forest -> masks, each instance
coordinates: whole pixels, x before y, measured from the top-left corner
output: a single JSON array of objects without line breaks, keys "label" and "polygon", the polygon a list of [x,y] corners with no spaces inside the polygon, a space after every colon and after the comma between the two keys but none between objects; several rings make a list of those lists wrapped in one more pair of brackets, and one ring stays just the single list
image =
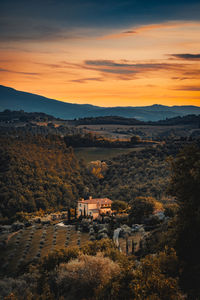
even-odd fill
[{"label": "forest", "polygon": [[[113,206],[119,215],[95,224],[95,222],[89,223],[89,233],[84,232],[85,224],[89,222],[87,217],[80,220],[72,233],[71,225],[62,231],[62,241],[55,222],[46,225],[36,224],[8,234],[0,233],[7,238],[0,242],[1,250],[9,253],[9,260],[20,254],[20,249],[24,250],[14,272],[7,273],[6,260],[3,256],[3,272],[0,276],[0,293],[5,300],[48,299],[68,300],[79,299],[124,300],[134,299],[139,300],[154,299],[158,300],[199,299],[200,291],[199,287],[200,267],[199,253],[200,249],[197,242],[200,238],[200,205],[199,201],[200,187],[200,141],[170,141],[147,146],[142,149],[114,157],[108,160],[87,163],[75,155],[67,136],[27,133],[13,130],[0,134],[0,175],[1,179],[0,192],[1,226],[17,226],[15,222],[21,219],[22,214],[39,212],[44,214],[64,210],[75,209],[78,198],[100,197],[108,197],[114,201]],[[131,230],[130,226],[135,223],[145,227],[136,248],[134,242],[135,234],[129,246],[127,235],[121,238],[132,251],[120,251],[112,239],[114,230],[119,227]],[[156,209],[162,210],[165,216],[163,221],[154,216]],[[94,238],[97,224],[101,229],[102,239]],[[91,241],[80,244],[81,236],[88,236]],[[34,252],[36,245],[39,249],[34,256],[26,260],[30,252]],[[49,249],[51,242],[53,247],[45,253],[42,248]],[[70,240],[70,235],[77,238],[77,242]],[[73,139],[78,141],[81,136],[76,134]],[[22,237],[25,244],[24,249],[20,242]],[[65,239],[64,247],[55,247],[56,243],[62,246]],[[88,135],[88,140],[94,139],[93,135]],[[123,212],[120,217],[120,208]]]},{"label": "forest", "polygon": [[[19,300],[32,299],[81,299],[108,299],[127,300],[131,299],[142,300],[149,299],[164,300],[199,299],[200,291],[199,285],[200,265],[199,253],[200,249],[198,241],[200,237],[199,199],[200,187],[200,150],[199,146],[190,146],[181,150],[171,162],[171,168],[169,192],[174,197],[179,208],[175,215],[166,223],[162,223],[157,229],[145,235],[147,243],[142,243],[140,253],[136,253],[127,255],[119,251],[110,239],[103,239],[99,241],[93,241],[81,246],[68,246],[59,250],[54,250],[41,258],[24,265],[12,276],[0,279],[0,285],[1,295],[6,299],[14,299]],[[43,236],[47,230],[43,229]]]},{"label": "forest", "polygon": [[159,200],[164,200],[167,196],[166,192],[169,179],[170,170],[169,169],[169,162],[166,161],[171,157],[175,157],[181,146],[177,144],[172,143],[170,144],[158,145],[156,148],[152,147],[148,147],[140,151],[136,151],[126,154],[118,156],[107,162],[107,170],[104,176],[100,179],[98,187],[96,189],[98,195],[108,196],[112,199],[117,199],[129,202],[136,197],[141,196],[152,196]]},{"label": "forest", "polygon": [[16,111],[12,111],[8,109],[1,112],[0,113],[0,121],[3,122],[19,122],[38,121],[46,121],[61,120],[58,118],[51,116],[44,113],[40,113],[36,112],[28,113],[23,110]]},{"label": "forest", "polygon": [[[165,199],[167,183],[169,179],[169,169],[166,159],[170,156],[174,156],[178,152],[179,146],[175,144],[157,146],[156,148],[150,147],[138,152],[131,152],[125,155],[118,156],[104,163],[104,168],[100,165],[86,165],[83,160],[79,160],[74,154],[72,148],[66,146],[66,138],[53,135],[46,136],[29,134],[14,137],[7,135],[2,135],[1,138],[0,158],[1,162],[1,203],[2,223],[7,218],[15,217],[16,213],[21,211],[32,212],[41,209],[45,210],[57,207],[60,208],[74,207],[77,200],[81,197],[87,197],[90,195],[94,197],[109,197],[114,200],[123,200],[128,202],[138,196],[151,196],[155,197],[159,200]],[[77,135],[73,138],[78,140]]]},{"label": "forest", "polygon": [[145,142],[141,140],[139,136],[132,136],[129,140],[125,141],[124,141],[117,139],[113,140],[105,138],[102,136],[98,136],[91,133],[80,134],[79,132],[79,134],[75,134],[65,135],[64,140],[67,146],[71,146],[75,148],[78,147],[93,147],[114,148],[130,148],[136,145],[144,143]]},{"label": "forest", "polygon": [[89,173],[85,167],[76,159],[71,148],[67,148],[63,140],[58,136],[36,136],[30,135],[13,137],[5,135],[1,137],[0,161],[1,185],[1,199],[0,203],[2,216],[4,222],[6,218],[10,218],[15,217],[16,213],[22,211],[32,212],[41,209],[45,210],[53,208],[73,207],[80,196],[85,196],[85,187],[92,191],[93,187],[90,182],[93,175]]},{"label": "forest", "polygon": [[91,125],[102,124],[100,125],[107,124],[128,125],[156,125],[154,126],[160,125],[164,126],[173,125],[187,125],[196,124],[199,128],[200,124],[200,115],[196,115],[192,114],[194,115],[179,116],[171,118],[166,118],[165,120],[153,121],[144,121],[138,120],[134,118],[128,118],[116,116],[105,116],[101,117],[81,118],[77,119],[79,120],[69,121],[72,123],[78,125]]}]

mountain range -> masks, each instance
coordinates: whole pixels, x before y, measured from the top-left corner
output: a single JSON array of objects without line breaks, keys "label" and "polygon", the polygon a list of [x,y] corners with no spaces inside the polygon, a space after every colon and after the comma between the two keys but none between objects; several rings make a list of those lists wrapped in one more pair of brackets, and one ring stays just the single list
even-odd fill
[{"label": "mountain range", "polygon": [[131,106],[125,107],[102,107],[86,104],[74,104],[60,101],[48,98],[35,94],[19,91],[12,88],[0,85],[0,111],[4,111],[5,109],[14,110],[23,110],[27,112],[43,112],[58,118],[67,119],[71,119],[88,117],[109,116],[118,116],[130,118],[135,118],[139,120],[146,121],[154,121],[161,120],[178,116],[182,116],[190,114],[200,115],[200,107],[194,106],[167,106],[156,104],[151,106],[135,107]]}]

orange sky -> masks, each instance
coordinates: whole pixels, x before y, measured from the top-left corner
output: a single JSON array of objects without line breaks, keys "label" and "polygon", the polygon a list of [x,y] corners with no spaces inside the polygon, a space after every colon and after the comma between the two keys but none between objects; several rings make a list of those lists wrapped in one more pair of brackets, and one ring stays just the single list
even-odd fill
[{"label": "orange sky", "polygon": [[173,21],[118,29],[98,32],[89,28],[82,31],[81,35],[74,33],[71,38],[52,38],[38,41],[34,40],[27,41],[1,41],[0,46],[0,84],[20,90],[38,94],[51,98],[74,103],[88,103],[101,106],[139,106],[155,104],[172,105],[200,105],[200,22],[177,22]]}]

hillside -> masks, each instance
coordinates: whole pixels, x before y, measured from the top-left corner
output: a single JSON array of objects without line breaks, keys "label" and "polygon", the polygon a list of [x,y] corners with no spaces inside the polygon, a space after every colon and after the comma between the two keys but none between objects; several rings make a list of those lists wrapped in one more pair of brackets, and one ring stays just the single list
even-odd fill
[{"label": "hillside", "polygon": [[15,110],[23,110],[27,112],[43,112],[50,115],[61,118],[66,119],[71,119],[79,117],[83,117],[88,114],[95,109],[95,106],[89,105],[83,105],[67,103],[47,98],[39,95],[18,91],[14,89],[3,86],[0,86],[0,110],[2,111],[6,109]]},{"label": "hillside", "polygon": [[182,146],[171,142],[171,144],[158,145],[156,148],[152,147],[148,147],[139,151],[135,151],[112,158],[112,160],[106,161],[108,167],[107,171],[102,179],[100,179],[98,187],[96,190],[98,195],[107,196],[112,199],[118,199],[129,202],[136,197],[141,196],[149,196],[161,200],[166,197],[166,191],[169,181],[169,166],[167,159],[169,156],[174,157],[178,152],[181,147]]},{"label": "hillside", "polygon": [[46,137],[42,136],[35,136],[27,135],[22,137],[1,136],[0,159],[0,179],[1,183],[0,188],[1,199],[0,203],[1,213],[3,218],[12,218],[18,212],[23,211],[32,212],[41,209],[45,210],[52,209],[73,207],[80,196],[85,196],[85,191],[86,187],[91,190],[90,181],[90,176],[84,167],[80,165],[73,153],[72,149],[66,147],[64,142],[59,137],[53,136]]},{"label": "hillside", "polygon": [[19,122],[44,122],[57,121],[61,120],[41,112],[33,112],[29,113],[22,110],[14,111],[9,110],[5,110],[1,112],[0,113],[0,122],[16,123]]},{"label": "hillside", "polygon": [[174,106],[170,107],[161,105],[155,105],[143,107],[100,107],[87,104],[74,104],[51,99],[38,95],[15,90],[11,88],[3,86],[0,86],[0,112],[6,109],[15,110],[23,110],[27,112],[42,112],[51,115],[58,118],[69,119],[89,117],[108,116],[118,116],[130,118],[135,118],[144,121],[155,121],[167,118],[170,118],[178,116],[183,116],[189,114],[200,114],[200,107],[192,106]]}]

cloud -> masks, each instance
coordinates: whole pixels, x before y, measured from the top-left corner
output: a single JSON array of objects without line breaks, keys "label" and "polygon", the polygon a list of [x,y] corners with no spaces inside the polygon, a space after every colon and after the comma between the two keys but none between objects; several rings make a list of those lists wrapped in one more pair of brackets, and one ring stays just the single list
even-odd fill
[{"label": "cloud", "polygon": [[30,72],[16,71],[6,69],[2,68],[0,68],[0,72],[4,72],[8,73],[19,74],[27,75],[36,76],[41,75],[41,73]]},{"label": "cloud", "polygon": [[187,91],[200,91],[200,87],[198,86],[179,86],[181,87],[174,88],[174,90]]},{"label": "cloud", "polygon": [[[0,41],[9,41],[67,39],[77,38],[90,35],[87,30],[92,28],[99,32],[111,32],[114,30],[121,30],[121,28],[129,28],[121,33],[125,36],[135,34],[135,31],[147,30],[156,28],[157,24],[175,20],[196,21],[200,19],[199,13],[200,5],[199,0],[173,0],[153,1],[145,0],[141,1],[125,0],[77,0],[73,1],[53,0],[45,0],[41,1],[37,0],[32,1],[22,0],[0,0]],[[148,24],[153,24],[150,28]]]},{"label": "cloud", "polygon": [[177,22],[172,21],[169,21],[160,23],[152,24],[150,22],[150,24],[139,26],[137,26],[128,30],[117,33],[106,35],[98,39],[118,39],[131,36],[135,36],[140,34],[144,32],[161,29],[168,29],[181,28],[187,26],[187,27],[200,26],[200,23],[198,22],[191,22],[175,21]]},{"label": "cloud", "polygon": [[87,60],[83,63],[87,69],[99,71],[103,73],[107,73],[120,74],[128,75],[142,73],[150,71],[167,70],[182,70],[183,66],[179,64],[158,63],[124,63],[124,60],[119,62],[116,62],[112,60]]},{"label": "cloud", "polygon": [[0,22],[0,41],[6,42],[7,41],[37,41],[65,40],[76,39],[80,39],[79,35],[71,30],[67,30],[58,23],[60,22],[54,24],[54,22],[50,23],[48,20],[47,22],[40,20],[37,22],[32,22],[34,21],[25,17],[23,19],[19,19],[17,16],[12,18],[5,19]]},{"label": "cloud", "polygon": [[56,69],[65,68],[65,66],[61,63],[59,63],[55,64],[57,63],[54,64],[48,63],[34,62],[34,64],[42,66],[49,68]]},{"label": "cloud", "polygon": [[170,72],[171,76],[171,79],[176,80],[187,80],[198,79],[200,75],[200,70],[197,69],[196,65],[185,63],[186,64],[164,61],[154,60],[143,62],[135,62],[124,60],[114,61],[116,60],[87,60],[82,63],[84,64],[76,65],[72,64],[67,66],[70,68],[81,68],[86,70],[93,71],[100,73],[102,78],[106,79],[129,80],[133,80],[151,76],[161,76],[160,72]]},{"label": "cloud", "polygon": [[180,77],[176,76],[171,78],[173,80],[177,80],[184,81],[182,80],[192,79],[188,77]]},{"label": "cloud", "polygon": [[190,77],[191,80],[191,78],[196,79],[194,78],[199,79],[200,77],[200,70],[196,69],[192,69],[190,70],[186,70],[183,74],[183,76],[187,76]]},{"label": "cloud", "polygon": [[200,72],[194,65],[188,64],[178,63],[165,61],[153,60],[140,63],[141,62],[129,61],[124,59],[120,60],[102,60],[100,59],[96,60],[86,60],[81,63],[76,63],[65,61],[60,61],[59,64],[43,64],[47,66],[54,68],[58,68],[57,72],[61,72],[62,68],[66,68],[68,74],[70,69],[76,72],[72,75],[77,77],[78,73],[81,70],[97,72],[100,74],[94,76],[74,79],[70,80],[70,82],[85,83],[88,81],[101,81],[109,79],[125,80],[129,80],[138,79],[145,76],[149,76],[148,74],[154,73],[157,77],[156,72],[171,72],[171,80],[183,80],[194,79],[199,78]]},{"label": "cloud", "polygon": [[195,54],[185,53],[183,54],[172,54],[169,56],[174,57],[178,59],[185,60],[193,60],[191,61],[196,60],[200,60],[200,54]]},{"label": "cloud", "polygon": [[129,30],[127,31],[122,32],[125,34],[131,34],[138,33],[136,31],[132,30]]},{"label": "cloud", "polygon": [[70,82],[79,83],[87,83],[89,81],[98,81],[99,82],[104,81],[103,78],[97,77],[91,77],[89,78],[83,78],[72,80],[70,80]]}]

